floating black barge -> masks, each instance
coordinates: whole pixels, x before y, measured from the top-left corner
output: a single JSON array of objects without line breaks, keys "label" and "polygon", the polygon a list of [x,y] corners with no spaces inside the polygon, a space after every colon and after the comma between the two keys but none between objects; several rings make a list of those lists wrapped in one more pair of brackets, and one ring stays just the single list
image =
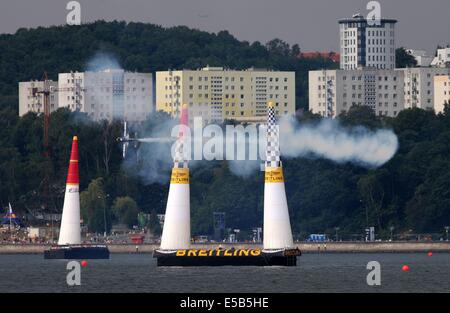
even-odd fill
[{"label": "floating black barge", "polygon": [[294,249],[269,250],[253,249],[216,249],[212,250],[200,249],[172,250],[155,250],[153,256],[157,261],[158,266],[297,266],[297,256],[301,255],[300,249]]},{"label": "floating black barge", "polygon": [[44,250],[44,259],[109,259],[109,251],[106,245],[60,245],[56,246],[52,246],[49,250]]}]

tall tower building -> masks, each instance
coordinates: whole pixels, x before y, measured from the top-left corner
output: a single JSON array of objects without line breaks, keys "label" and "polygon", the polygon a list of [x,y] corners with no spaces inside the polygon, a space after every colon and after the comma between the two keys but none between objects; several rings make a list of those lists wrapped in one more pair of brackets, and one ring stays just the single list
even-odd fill
[{"label": "tall tower building", "polygon": [[340,31],[340,50],[341,60],[340,58],[341,69],[349,70],[364,67],[369,67],[379,69],[395,69],[395,25],[398,21],[391,19],[381,19],[377,21],[369,21],[360,14],[356,14],[351,18],[343,19],[339,21]]}]

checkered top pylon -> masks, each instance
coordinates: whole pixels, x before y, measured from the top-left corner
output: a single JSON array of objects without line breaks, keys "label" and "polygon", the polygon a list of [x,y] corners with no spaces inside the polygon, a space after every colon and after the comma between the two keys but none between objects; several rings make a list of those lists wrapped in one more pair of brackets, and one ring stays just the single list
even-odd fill
[{"label": "checkered top pylon", "polygon": [[[186,154],[185,147],[188,143],[186,141],[186,137],[183,131],[183,129],[181,129],[179,133],[179,137],[175,144],[174,159],[174,168],[188,168],[188,163]],[[188,127],[188,107],[185,103],[181,109],[180,124],[185,126]]]},{"label": "checkered top pylon", "polygon": [[277,124],[273,102],[269,102],[267,110],[267,132],[266,137],[267,135],[266,158],[266,164],[265,162],[266,167],[270,167],[274,168],[281,167],[282,165],[280,157],[279,138],[279,125]]}]

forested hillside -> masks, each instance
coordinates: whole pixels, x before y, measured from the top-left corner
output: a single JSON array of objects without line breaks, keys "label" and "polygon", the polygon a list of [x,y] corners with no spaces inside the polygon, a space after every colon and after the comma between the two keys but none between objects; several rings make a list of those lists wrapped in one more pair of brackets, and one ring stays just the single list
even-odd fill
[{"label": "forested hillside", "polygon": [[[294,232],[302,236],[314,232],[334,233],[334,228],[339,226],[341,235],[361,234],[366,225],[374,225],[383,236],[389,236],[389,227],[395,227],[395,232],[442,232],[450,219],[450,109],[440,116],[420,109],[402,111],[395,119],[380,119],[366,107],[355,108],[339,119],[345,126],[364,125],[370,128],[384,127],[392,128],[399,137],[400,147],[395,157],[381,168],[369,169],[349,164],[337,164],[330,161],[312,158],[284,159],[287,194]],[[14,112],[4,108],[0,113],[0,197],[3,207],[11,200],[18,212],[38,209],[43,201],[42,186],[46,168],[50,169],[50,181],[49,212],[61,212],[68,160],[72,135],[77,133],[80,144],[80,169],[83,213],[85,220],[93,230],[103,231],[103,207],[107,210],[108,220],[122,221],[128,224],[135,222],[137,212],[164,213],[168,189],[169,171],[156,182],[148,183],[129,169],[125,170],[121,156],[121,148],[116,139],[121,133],[121,125],[89,122],[82,113],[74,113],[61,109],[51,115],[50,139],[51,145],[51,161],[48,165],[43,157],[42,138],[43,117],[31,113],[19,119]],[[260,171],[248,179],[236,176],[229,170],[228,162],[202,162],[191,171],[191,198],[193,234],[212,234],[212,212],[225,211],[227,226],[249,232],[251,228],[262,224],[263,191],[263,177]],[[303,124],[315,122],[319,117],[306,114],[300,119]],[[170,119],[163,114],[156,114],[145,124],[156,125],[152,119]],[[131,215],[123,207],[133,209]],[[153,150],[150,144],[146,149]]]},{"label": "forested hillside", "polygon": [[[68,26],[19,30],[15,35],[0,35],[0,205],[4,207],[11,201],[19,214],[38,209],[47,201],[49,212],[61,212],[71,138],[75,133],[80,139],[80,168],[83,214],[84,220],[93,231],[103,231],[103,208],[107,211],[108,227],[112,222],[135,223],[138,211],[164,213],[168,187],[168,174],[158,182],[147,182],[124,166],[121,156],[121,148],[116,139],[122,132],[120,123],[93,123],[82,114],[61,109],[51,115],[50,134],[51,151],[49,164],[43,156],[43,117],[30,113],[21,118],[17,116],[17,83],[22,80],[39,79],[45,69],[56,80],[57,73],[73,70],[84,70],[89,59],[99,51],[114,55],[125,69],[151,72],[173,68],[197,68],[205,65],[244,68],[252,66],[296,71],[297,83],[297,108],[306,108],[307,70],[336,66],[322,59],[300,60],[294,56],[298,53],[298,46],[290,47],[279,39],[265,44],[239,41],[225,31],[214,34],[178,27],[168,29],[149,24],[114,22],[98,22],[75,27]],[[294,233],[302,238],[308,233],[323,232],[333,235],[337,226],[341,235],[349,239],[352,234],[361,234],[367,225],[376,226],[378,233],[387,238],[393,226],[396,233],[432,232],[443,233],[443,227],[450,224],[450,108],[440,115],[419,109],[405,110],[395,118],[379,118],[368,107],[355,107],[338,119],[345,126],[362,125],[372,129],[382,127],[393,129],[399,139],[400,147],[395,157],[382,167],[369,169],[347,163],[339,164],[316,158],[284,159],[287,194]],[[227,162],[208,162],[192,171],[192,222],[194,234],[212,234],[213,211],[225,211],[227,227],[242,229],[243,234],[250,232],[251,228],[262,224],[263,184],[262,172],[248,178],[237,177],[229,170]],[[150,129],[168,117],[158,112],[142,126]],[[44,199],[42,191],[46,168],[49,172],[50,186],[48,199]],[[312,123],[320,118],[307,113],[298,117],[301,123]]]},{"label": "forested hillside", "polygon": [[9,106],[17,107],[17,82],[41,78],[44,70],[48,72],[50,78],[56,80],[58,72],[83,71],[91,58],[100,51],[113,56],[124,69],[132,71],[151,72],[170,69],[196,69],[207,65],[228,67],[235,69],[245,69],[253,66],[261,68],[295,71],[297,86],[297,107],[307,108],[307,79],[309,70],[337,66],[330,61],[319,58],[305,60],[296,58],[300,51],[298,44],[292,47],[278,38],[267,43],[239,41],[225,30],[214,34],[192,29],[182,26],[167,28],[152,24],[98,21],[94,23],[78,26],[66,26],[31,29],[20,29],[13,35],[0,35],[0,107]]}]

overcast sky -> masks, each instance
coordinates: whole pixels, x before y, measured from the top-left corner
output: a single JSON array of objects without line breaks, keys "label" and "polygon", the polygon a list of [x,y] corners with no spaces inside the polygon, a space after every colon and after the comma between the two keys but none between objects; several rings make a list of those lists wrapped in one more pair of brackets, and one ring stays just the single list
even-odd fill
[{"label": "overcast sky", "polygon": [[[88,22],[100,19],[149,22],[165,26],[184,25],[202,30],[216,32],[222,30],[228,30],[239,39],[252,42],[257,40],[264,43],[276,37],[283,39],[291,44],[298,43],[303,51],[328,50],[338,51],[338,19],[350,16],[358,12],[365,14],[368,0],[192,0],[78,0],[81,5],[82,22]],[[418,49],[424,49],[433,52],[437,44],[445,44],[450,42],[450,0],[380,0],[382,11],[382,17],[398,19],[397,30],[397,45]],[[21,27],[32,27],[65,24],[67,14],[66,5],[70,0],[0,0],[0,33],[12,33]]]}]

